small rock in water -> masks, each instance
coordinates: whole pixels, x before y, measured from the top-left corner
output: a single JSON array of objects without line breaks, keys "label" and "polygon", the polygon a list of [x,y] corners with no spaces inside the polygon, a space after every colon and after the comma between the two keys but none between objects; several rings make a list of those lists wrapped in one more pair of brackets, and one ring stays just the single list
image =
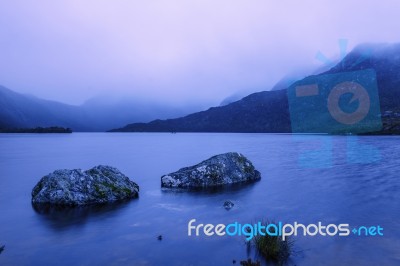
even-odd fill
[{"label": "small rock in water", "polygon": [[42,204],[63,205],[68,206],[94,204],[112,202],[125,199],[133,198],[137,198],[139,194],[139,186],[114,167],[100,165],[86,171],[80,169],[68,170],[57,170],[50,174],[43,177],[32,190],[32,204]]},{"label": "small rock in water", "polygon": [[160,235],[156,238],[160,241],[163,239],[162,235]]},{"label": "small rock in water", "polygon": [[226,210],[230,210],[234,205],[234,203],[232,201],[228,200],[229,201],[225,201],[223,205],[223,206]]},{"label": "small rock in water", "polygon": [[4,251],[5,247],[5,245],[1,246],[0,247],[0,254]]},{"label": "small rock in water", "polygon": [[234,152],[227,153],[214,156],[194,166],[182,168],[176,172],[165,175],[161,177],[161,186],[171,188],[204,188],[221,186],[260,180],[261,176],[259,172],[254,167],[252,163],[242,154]]}]

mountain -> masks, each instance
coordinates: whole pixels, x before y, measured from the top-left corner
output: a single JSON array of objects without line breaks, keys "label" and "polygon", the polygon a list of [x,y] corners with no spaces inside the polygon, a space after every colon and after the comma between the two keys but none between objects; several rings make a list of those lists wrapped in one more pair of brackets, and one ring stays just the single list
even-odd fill
[{"label": "mountain", "polygon": [[326,73],[331,74],[353,71],[363,70],[371,68],[376,71],[382,121],[383,126],[381,131],[374,133],[377,134],[400,134],[400,44],[364,44],[357,47],[338,64]]},{"label": "mountain", "polygon": [[[121,128],[110,130],[114,132],[225,132],[291,132],[291,128],[287,92],[287,88],[282,90],[266,91],[252,94],[240,100],[224,106],[214,107],[207,110],[189,115],[181,118],[162,120],[155,120],[149,123],[133,123]],[[373,68],[376,72],[379,91],[380,105],[384,127],[382,133],[400,132],[400,125],[395,118],[400,114],[400,44],[366,44],[358,46],[352,51],[341,61],[336,66],[325,72],[315,76],[360,70]]]},{"label": "mountain", "polygon": [[381,108],[381,112],[383,113],[390,110],[400,110],[400,44],[364,44],[358,46],[337,65],[324,74],[332,74],[336,73],[363,70],[373,68],[376,72]]},{"label": "mountain", "polygon": [[123,128],[112,130],[112,132],[290,132],[290,122],[287,97],[285,91],[266,91],[264,92],[254,93],[240,100],[225,106],[217,107],[213,107],[205,111],[195,113],[181,118],[162,120],[155,120],[149,123],[137,123],[128,125]]},{"label": "mountain", "polygon": [[[305,67],[300,70],[287,75],[280,79],[269,91],[282,90],[287,88],[299,79],[307,76],[311,74],[315,75],[320,73],[325,72],[330,69],[325,65],[316,69],[309,67]],[[261,89],[252,89],[248,89],[239,91],[229,96],[222,100],[219,106],[224,106],[229,104],[240,100],[249,94],[261,91]]]},{"label": "mountain", "polygon": [[265,91],[262,89],[251,88],[253,89],[240,90],[223,99],[220,103],[219,106],[224,106],[234,102],[238,101],[247,96],[253,93],[254,93],[262,91]]},{"label": "mountain", "polygon": [[164,104],[157,102],[138,100],[132,97],[123,97],[125,98],[108,96],[103,96],[90,99],[80,106],[84,112],[88,123],[97,129],[97,130],[104,131],[126,124],[133,121],[148,122],[158,118],[159,119],[165,119],[185,115],[205,108],[201,105],[189,104],[181,106],[175,106],[171,104]]},{"label": "mountain", "polygon": [[39,126],[46,127],[57,126],[61,126],[74,129],[75,130],[91,130],[90,126],[86,125],[84,118],[82,116],[82,111],[77,107],[52,101],[44,100],[31,96],[20,94],[1,86],[0,87],[0,128],[31,128]]},{"label": "mountain", "polygon": [[306,77],[310,75],[317,75],[328,71],[334,65],[335,65],[341,61],[341,60],[336,59],[329,63],[330,64],[325,64],[315,69],[309,67],[305,67],[299,70],[286,75],[279,80],[270,90],[272,91],[277,90],[282,90],[286,89],[292,85],[297,81]]},{"label": "mountain", "polygon": [[94,98],[79,106],[70,105],[52,101],[45,100],[28,95],[17,93],[0,85],[0,129],[9,129],[47,127],[56,126],[70,128],[74,131],[105,131],[128,123],[134,121],[150,121],[159,118],[167,118],[184,115],[194,111],[201,110],[201,106],[190,105],[178,108],[173,106],[156,103],[144,102],[139,101],[132,98],[118,99],[120,98],[110,99],[112,97]]},{"label": "mountain", "polygon": [[219,106],[225,106],[229,104],[240,100],[244,97],[248,95],[248,94],[243,95],[240,93],[236,93],[234,94],[233,94],[227,97],[222,100]]}]

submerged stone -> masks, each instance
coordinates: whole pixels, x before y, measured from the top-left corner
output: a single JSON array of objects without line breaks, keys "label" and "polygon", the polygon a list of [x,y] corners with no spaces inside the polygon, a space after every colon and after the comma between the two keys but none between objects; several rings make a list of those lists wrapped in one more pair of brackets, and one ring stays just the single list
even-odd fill
[{"label": "submerged stone", "polygon": [[232,201],[228,200],[224,202],[223,207],[227,210],[229,210],[234,207],[234,203]]},{"label": "submerged stone", "polygon": [[214,187],[239,183],[256,181],[260,180],[261,176],[259,172],[254,167],[252,163],[242,154],[234,152],[227,153],[214,156],[196,165],[180,169],[176,172],[165,175],[161,177],[161,186],[171,188],[201,188]]},{"label": "submerged stone", "polygon": [[71,205],[82,205],[104,203],[112,202],[125,199],[133,198],[137,198],[139,194],[139,186],[114,167],[100,165],[86,171],[80,169],[68,170],[57,170],[50,174],[43,177],[32,190],[32,204]]}]

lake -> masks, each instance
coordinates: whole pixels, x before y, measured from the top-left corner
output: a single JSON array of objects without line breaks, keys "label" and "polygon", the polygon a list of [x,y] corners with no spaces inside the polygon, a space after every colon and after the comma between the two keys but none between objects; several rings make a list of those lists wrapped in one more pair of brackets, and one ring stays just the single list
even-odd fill
[{"label": "lake", "polygon": [[[265,220],[282,221],[286,223],[348,223],[351,229],[356,226],[380,226],[384,228],[384,236],[358,236],[351,234],[346,237],[301,236],[293,237],[295,253],[286,264],[291,265],[400,265],[400,153],[399,136],[340,136],[265,134],[170,133],[74,133],[70,134],[0,134],[0,245],[6,245],[5,250],[0,255],[0,265],[233,265],[233,259],[239,266],[239,261],[257,256],[253,248],[248,247],[243,236],[188,237],[188,222],[194,218],[199,223],[229,223],[237,221],[243,223]],[[59,211],[33,208],[31,204],[31,191],[41,177],[57,169],[74,168],[88,169],[99,164],[114,166],[140,185],[140,197],[131,201],[95,207],[77,208]],[[160,177],[183,167],[193,165],[214,155],[231,151],[242,152],[261,173],[262,180],[252,184],[215,191],[190,192],[162,190],[160,186]],[[223,208],[223,202],[230,199],[235,205],[229,212]],[[162,234],[162,241],[156,238]]]}]

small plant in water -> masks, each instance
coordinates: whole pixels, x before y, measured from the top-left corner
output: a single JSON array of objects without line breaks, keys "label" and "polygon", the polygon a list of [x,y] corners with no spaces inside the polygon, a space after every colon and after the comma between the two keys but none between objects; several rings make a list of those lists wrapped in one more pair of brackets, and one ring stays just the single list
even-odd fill
[{"label": "small plant in water", "polygon": [[240,265],[245,266],[261,266],[261,265],[260,261],[253,261],[249,258],[248,260],[244,260],[240,262]]},{"label": "small plant in water", "polygon": [[[285,241],[279,236],[272,236],[268,234],[263,235],[257,235],[253,237],[251,241],[257,249],[258,253],[264,257],[265,259],[270,260],[277,262],[281,264],[287,260],[291,256],[293,252],[292,248],[294,243],[293,239],[289,237]],[[277,224],[273,222],[262,222],[266,225],[271,224]],[[271,233],[275,233],[272,228]]]}]

